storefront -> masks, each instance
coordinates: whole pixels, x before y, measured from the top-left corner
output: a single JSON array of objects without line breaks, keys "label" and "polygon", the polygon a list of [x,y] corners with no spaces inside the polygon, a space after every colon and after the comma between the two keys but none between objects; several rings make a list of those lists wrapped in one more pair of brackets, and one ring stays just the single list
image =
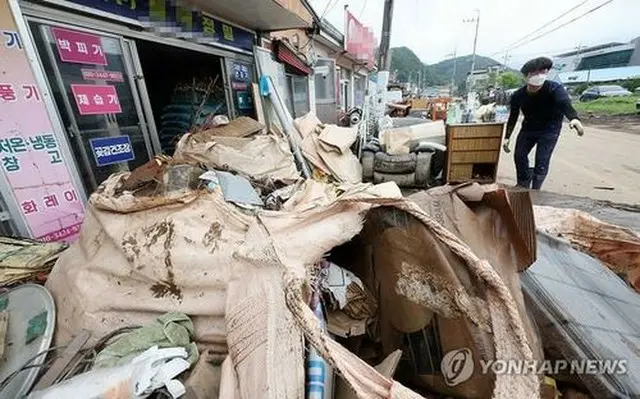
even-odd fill
[{"label": "storefront", "polygon": [[[0,225],[2,234],[16,234],[51,240],[65,239],[76,235],[83,218],[83,203],[105,178],[116,172],[131,170],[161,153],[172,154],[177,137],[213,115],[226,114],[233,118],[242,115],[255,116],[251,84],[256,81],[253,51],[256,32],[195,8],[178,5],[174,2],[80,0],[30,3],[13,0],[0,0],[2,6],[3,59],[0,63],[3,73],[0,83],[0,112],[10,111],[4,104],[11,102],[17,113],[11,116],[18,129],[3,125],[0,135],[1,178]],[[272,7],[272,21],[262,18],[260,28],[269,28],[273,24],[304,23],[273,2],[258,2],[260,7]],[[64,232],[51,236],[35,227],[39,222],[29,220],[40,213],[49,214]],[[73,223],[61,221],[61,198],[69,198],[75,209],[63,211],[73,217]],[[24,116],[36,110],[43,126],[31,127]],[[45,154],[61,178],[45,177]],[[16,98],[9,90],[25,90],[25,98]],[[38,184],[24,185],[19,182],[25,178],[38,180]],[[34,154],[43,157],[43,162],[33,163]],[[55,199],[44,197],[56,187]],[[28,137],[28,131],[48,133]],[[16,54],[16,59],[7,59],[3,53]],[[30,75],[28,80],[20,75],[21,70]],[[66,190],[59,191],[63,179]],[[19,160],[26,166],[20,170]]]},{"label": "storefront", "polygon": [[294,118],[300,117],[310,112],[309,84],[309,77],[313,71],[306,61],[302,58],[282,40],[271,41],[271,47],[275,60],[282,64],[284,68],[285,80],[285,94],[287,107]]},{"label": "storefront", "polygon": [[353,107],[362,107],[365,100],[369,72],[375,68],[372,57],[375,41],[372,32],[364,27],[346,10],[347,31],[345,36],[329,23],[323,20],[320,29],[320,34],[315,37],[314,48],[315,55],[314,74],[316,110],[319,119],[326,123],[336,123],[339,115]]}]

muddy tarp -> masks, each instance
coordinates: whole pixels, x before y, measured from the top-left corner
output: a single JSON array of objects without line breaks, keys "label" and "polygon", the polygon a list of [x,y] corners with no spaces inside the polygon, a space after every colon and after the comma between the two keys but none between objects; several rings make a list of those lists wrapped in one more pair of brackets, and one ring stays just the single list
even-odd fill
[{"label": "muddy tarp", "polygon": [[[241,398],[301,398],[304,394],[304,355],[303,336],[356,392],[359,398],[385,399],[419,398],[416,394],[378,372],[323,332],[308,304],[310,283],[307,269],[335,247],[349,241],[360,232],[368,212],[378,206],[394,207],[418,219],[424,226],[426,237],[445,246],[475,277],[487,283],[484,292],[494,333],[505,337],[504,342],[488,341],[487,346],[495,345],[496,356],[529,359],[533,356],[525,328],[513,295],[508,288],[510,280],[503,280],[486,261],[475,255],[468,246],[412,202],[402,198],[395,184],[353,186],[334,199],[329,198],[313,207],[297,207],[297,212],[267,211],[243,212],[222,200],[220,192],[189,192],[159,203],[153,197],[137,198],[130,195],[113,196],[122,176],[113,176],[104,183],[88,202],[86,219],[78,241],[58,260],[47,285],[58,304],[56,343],[65,344],[79,329],[86,328],[98,337],[119,327],[144,324],[169,311],[184,312],[194,321],[196,344],[217,353],[228,353],[239,392]],[[536,397],[538,387],[514,377],[497,382],[492,395],[497,398]],[[424,274],[417,272],[418,278],[427,279]],[[478,323],[489,320],[484,316]]]},{"label": "muddy tarp", "polygon": [[[385,355],[404,347],[405,338],[409,340],[408,353],[412,354],[418,383],[440,393],[468,398],[486,398],[507,393],[513,397],[529,397],[536,394],[537,377],[521,378],[518,384],[505,383],[502,376],[497,379],[491,374],[482,374],[480,360],[512,358],[523,356],[506,325],[506,317],[494,295],[480,276],[474,274],[460,257],[438,239],[420,220],[405,212],[392,208],[379,208],[369,213],[361,238],[363,258],[355,271],[363,280],[371,292],[378,292],[380,304],[378,333]],[[444,187],[414,194],[408,198],[419,205],[421,209],[467,244],[480,258],[488,260],[497,276],[506,284],[525,329],[528,344],[535,358],[542,358],[541,347],[536,333],[527,315],[519,285],[518,271],[530,265],[535,258],[533,218],[528,194],[508,194],[504,191],[475,185],[458,189]],[[456,353],[463,365],[461,373],[446,367],[447,362]]]},{"label": "muddy tarp", "polygon": [[573,209],[563,209],[537,205],[534,209],[537,227],[548,233],[561,237],[567,240],[578,249],[593,256],[606,264],[614,271],[619,274],[624,275],[629,284],[640,294],[640,236],[632,230],[601,221],[585,212]]},{"label": "muddy tarp", "polygon": [[[640,398],[640,304],[640,296],[624,283],[621,279],[598,260],[573,248],[564,241],[542,232],[538,234],[539,258],[522,276],[523,291],[539,328],[549,359],[560,359],[568,363],[564,368],[554,367],[554,378],[561,380],[571,380],[576,378],[587,387],[593,398]],[[594,364],[596,372],[585,371],[584,360],[610,360],[610,364]],[[623,371],[621,362],[626,362]]]},{"label": "muddy tarp", "polygon": [[269,177],[273,179],[297,179],[300,175],[297,170],[294,158],[286,141],[276,135],[256,135],[248,138],[211,136],[202,132],[193,134],[189,133],[184,135],[177,144],[174,156],[174,161],[195,164],[202,164],[212,169],[221,168],[242,173],[256,179]]}]

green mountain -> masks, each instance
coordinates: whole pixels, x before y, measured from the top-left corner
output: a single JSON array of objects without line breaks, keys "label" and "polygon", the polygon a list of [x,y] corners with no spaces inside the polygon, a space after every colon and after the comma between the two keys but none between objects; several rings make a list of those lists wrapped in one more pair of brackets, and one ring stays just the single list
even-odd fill
[{"label": "green mountain", "polygon": [[[416,54],[410,49],[406,47],[397,47],[391,49],[391,70],[396,71],[398,81],[403,82],[408,82],[411,75],[411,82],[417,82],[417,76],[421,70],[425,86],[442,85],[450,83],[452,78],[454,66],[454,59],[448,59],[435,64],[429,65],[422,63]],[[472,55],[467,55],[455,58],[456,69],[455,77],[456,87],[464,83],[467,75],[471,71]],[[488,57],[476,55],[475,70],[485,69],[491,66],[501,65],[499,62]]]},{"label": "green mountain", "polygon": [[[466,55],[455,59],[455,81],[457,86],[466,81],[466,78],[471,69],[473,55]],[[450,82],[454,69],[454,59],[448,59],[428,67],[433,69],[435,74],[439,76],[445,77],[448,82]],[[493,66],[502,66],[499,62],[488,57],[476,55],[475,66],[474,70],[481,70]]]}]

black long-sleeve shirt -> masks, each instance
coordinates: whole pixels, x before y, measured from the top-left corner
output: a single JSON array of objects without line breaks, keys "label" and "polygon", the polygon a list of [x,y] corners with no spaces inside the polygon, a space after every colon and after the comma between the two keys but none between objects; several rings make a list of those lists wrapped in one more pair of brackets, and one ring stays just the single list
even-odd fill
[{"label": "black long-sleeve shirt", "polygon": [[522,131],[535,132],[547,132],[558,134],[562,127],[563,116],[566,116],[569,120],[578,119],[578,115],[571,103],[571,100],[567,92],[561,84],[553,81],[545,81],[541,89],[535,93],[528,93],[526,86],[521,88],[514,93],[511,98],[510,113],[507,124],[506,139],[510,138],[518,119],[521,110],[524,115],[524,120],[522,126]]}]

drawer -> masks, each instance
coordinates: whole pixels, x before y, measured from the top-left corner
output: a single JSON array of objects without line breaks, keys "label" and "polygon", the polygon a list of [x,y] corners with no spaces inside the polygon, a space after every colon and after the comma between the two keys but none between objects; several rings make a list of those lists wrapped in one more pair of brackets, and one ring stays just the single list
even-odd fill
[{"label": "drawer", "polygon": [[454,126],[450,126],[448,130],[449,137],[453,140],[461,138],[473,138],[494,137],[501,138],[503,133],[504,127],[503,123],[496,125],[486,125]]},{"label": "drawer", "polygon": [[451,152],[451,164],[462,163],[497,163],[499,155],[499,150],[496,151],[475,151],[455,152]]},{"label": "drawer", "polygon": [[451,151],[467,151],[490,150],[494,151],[496,150],[500,151],[501,142],[501,138],[483,138],[479,139],[457,139],[452,141],[451,146]]},{"label": "drawer", "polygon": [[473,165],[469,164],[460,164],[456,165],[451,165],[448,178],[448,181],[456,182],[459,181],[464,181],[468,180],[472,178],[472,171]]}]

